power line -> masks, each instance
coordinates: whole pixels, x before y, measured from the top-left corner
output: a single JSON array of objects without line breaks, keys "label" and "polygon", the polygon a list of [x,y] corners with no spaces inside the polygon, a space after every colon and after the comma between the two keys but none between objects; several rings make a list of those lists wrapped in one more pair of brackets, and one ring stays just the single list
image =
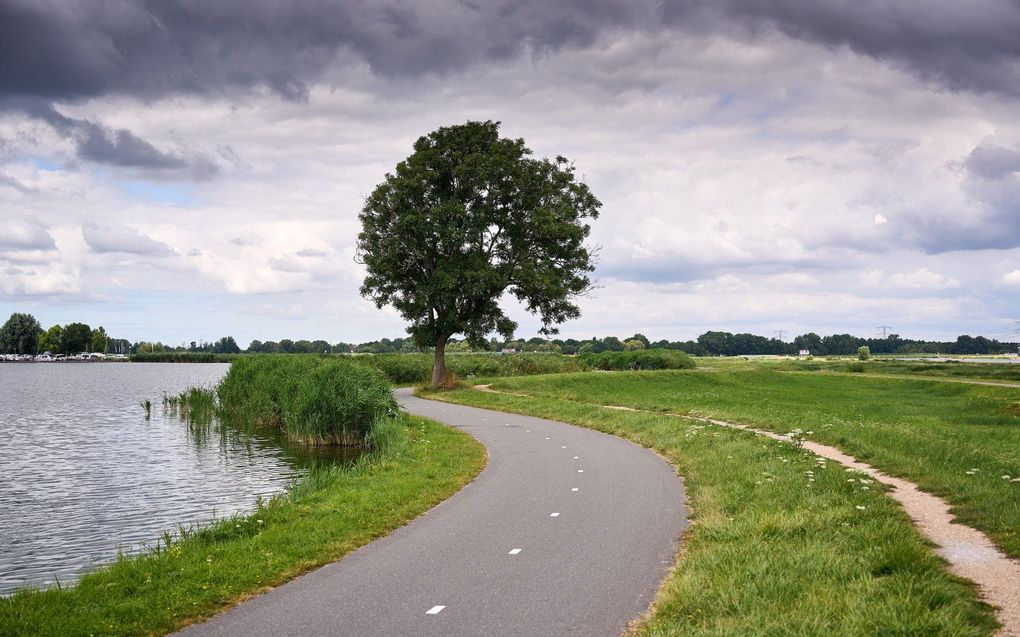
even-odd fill
[{"label": "power line", "polygon": [[892,326],[882,325],[883,326],[878,326],[876,329],[880,331],[883,339],[887,338],[888,330],[892,330]]},{"label": "power line", "polygon": [[[773,333],[777,334],[778,340],[783,341],[783,337],[785,332],[785,330],[777,330]],[[1020,332],[1020,322],[1018,322],[1018,332]]]}]

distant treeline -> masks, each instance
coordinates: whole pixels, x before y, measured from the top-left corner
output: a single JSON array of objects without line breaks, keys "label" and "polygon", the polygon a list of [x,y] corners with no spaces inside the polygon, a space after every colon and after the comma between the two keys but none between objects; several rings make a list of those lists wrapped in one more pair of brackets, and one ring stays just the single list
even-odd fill
[{"label": "distant treeline", "polygon": [[[1017,344],[978,336],[961,335],[954,341],[932,341],[905,339],[894,333],[882,338],[862,338],[847,334],[823,336],[813,333],[799,335],[790,342],[747,333],[736,334],[719,331],[709,331],[690,341],[651,340],[639,333],[625,339],[612,336],[585,340],[532,338],[528,340],[505,341],[493,339],[483,348],[471,348],[466,341],[451,340],[446,352],[478,351],[552,352],[566,354],[596,354],[604,352],[632,351],[644,349],[660,349],[679,350],[695,356],[771,355],[795,355],[805,349],[813,355],[855,355],[861,346],[867,346],[873,354],[909,354],[913,353],[948,354],[991,354],[1015,352]],[[332,352],[382,353],[413,352],[422,351],[408,338],[383,339],[355,345],[343,343],[333,346]],[[277,344],[254,341],[247,351],[318,352],[322,349],[301,349],[308,341],[281,341],[279,350],[265,348]],[[290,342],[291,351],[281,347]],[[257,344],[261,349],[253,349]]]},{"label": "distant treeline", "polygon": [[[546,352],[569,354],[593,354],[651,349],[679,350],[695,356],[773,355],[795,355],[804,350],[818,356],[856,354],[859,347],[867,346],[873,354],[992,354],[1016,352],[1017,344],[978,336],[961,335],[954,341],[932,341],[905,339],[894,333],[882,338],[861,338],[846,333],[823,336],[813,333],[799,335],[789,342],[748,333],[709,331],[690,341],[651,340],[639,333],[624,339],[613,336],[583,340],[534,338],[505,341],[493,338],[481,347],[471,347],[466,341],[451,339],[447,347],[449,353],[477,351]],[[424,351],[409,338],[382,339],[358,344],[309,340],[252,341],[243,351],[232,336],[225,336],[214,342],[195,341],[177,346],[147,341],[134,342],[110,337],[102,327],[94,328],[82,323],[55,325],[44,331],[32,315],[15,313],[0,329],[0,353],[33,354],[44,352],[71,354],[82,352],[99,352],[111,354],[200,353],[216,355],[230,355],[245,352],[260,353],[331,354],[362,353],[418,353]]]}]

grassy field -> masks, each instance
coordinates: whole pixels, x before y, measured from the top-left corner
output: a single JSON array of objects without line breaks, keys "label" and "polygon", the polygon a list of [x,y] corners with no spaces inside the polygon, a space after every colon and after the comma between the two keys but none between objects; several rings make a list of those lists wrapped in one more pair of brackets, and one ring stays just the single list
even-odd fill
[{"label": "grassy field", "polygon": [[914,376],[935,379],[988,381],[1020,384],[1020,364],[998,363],[941,362],[937,363],[919,360],[904,360],[889,358],[876,358],[866,361],[859,361],[852,357],[803,359],[785,358],[703,357],[695,360],[701,369],[736,371],[771,370],[775,371],[798,372],[858,373],[866,375],[893,375]]},{"label": "grassy field", "polygon": [[530,398],[465,389],[440,395],[444,400],[570,422],[630,439],[656,450],[674,463],[685,480],[693,521],[679,565],[664,585],[652,616],[640,626],[639,634],[718,636],[778,635],[990,635],[996,626],[991,610],[978,602],[971,587],[946,573],[944,565],[894,502],[883,494],[880,485],[794,447],[748,433],[661,415],[605,410],[589,403],[597,401],[645,407],[631,395],[654,378],[676,385],[697,373],[652,372],[646,373],[581,374],[500,380],[498,388],[536,394]]},{"label": "grassy field", "polygon": [[253,514],[224,520],[161,543],[158,548],[134,557],[125,557],[98,571],[84,576],[76,586],[61,590],[25,591],[0,600],[0,634],[5,636],[78,635],[160,635],[212,615],[249,596],[282,583],[306,571],[339,558],[358,547],[392,531],[457,491],[480,471],[485,461],[484,448],[464,433],[422,419],[402,418],[387,423],[386,444],[350,468],[318,467],[285,495],[260,505]]},{"label": "grassy field", "polygon": [[863,377],[852,374],[789,374],[760,368],[748,370],[569,375],[550,376],[530,383],[521,379],[500,379],[493,387],[540,396],[712,417],[753,425],[784,434],[798,428],[808,433],[807,438],[835,446],[891,474],[902,476],[950,502],[960,520],[987,533],[1009,556],[1020,556],[1020,389],[924,381],[912,378],[892,379]]}]

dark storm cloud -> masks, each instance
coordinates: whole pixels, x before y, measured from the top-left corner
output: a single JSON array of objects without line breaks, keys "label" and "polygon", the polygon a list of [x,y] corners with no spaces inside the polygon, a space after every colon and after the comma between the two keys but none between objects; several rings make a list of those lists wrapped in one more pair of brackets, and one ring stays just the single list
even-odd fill
[{"label": "dark storm cloud", "polygon": [[713,1],[665,0],[664,17],[666,23],[696,25],[703,29],[719,29],[728,24],[746,29],[749,35],[775,29],[792,38],[831,47],[846,47],[858,53],[898,64],[926,79],[949,88],[1020,95],[1020,3],[1016,0],[977,0],[965,3],[910,0],[863,2],[856,0],[721,0]]},{"label": "dark storm cloud", "polygon": [[521,54],[591,44],[606,31],[654,31],[664,28],[700,34],[722,32],[747,37],[778,30],[790,37],[830,46],[845,46],[863,54],[896,62],[925,77],[955,88],[1020,93],[1020,3],[1015,0],[977,0],[968,4],[911,0],[864,3],[847,0],[665,0],[546,0],[531,2],[500,0],[345,1],[223,0],[212,3],[187,0],[107,0],[82,3],[53,0],[7,0],[0,4],[0,97],[34,97],[55,100],[72,100],[110,94],[124,94],[146,99],[175,94],[215,95],[263,86],[287,98],[300,98],[337,62],[363,61],[382,76],[408,76],[449,71]]},{"label": "dark storm cloud", "polygon": [[999,179],[1020,171],[1020,149],[1015,150],[999,147],[978,147],[971,152],[964,164],[968,171],[972,174],[983,179],[994,180]]},{"label": "dark storm cloud", "polygon": [[182,93],[210,95],[263,86],[287,98],[302,98],[328,67],[339,61],[366,61],[376,73],[387,76],[404,76],[462,68],[475,62],[512,57],[528,47],[533,50],[590,44],[605,28],[654,24],[655,5],[612,0],[551,2],[463,2],[432,0],[424,2],[229,0],[215,2],[115,0],[85,3],[50,0],[6,0],[0,7],[0,95],[71,100],[110,94],[126,94],[144,99]]},{"label": "dark storm cloud", "polygon": [[93,121],[66,117],[60,113],[52,106],[37,99],[19,99],[7,100],[6,105],[47,124],[63,135],[74,141],[79,159],[113,166],[136,168],[156,173],[184,176],[199,180],[210,178],[215,175],[218,169],[214,163],[203,155],[182,155],[163,151],[126,129],[112,129]]}]

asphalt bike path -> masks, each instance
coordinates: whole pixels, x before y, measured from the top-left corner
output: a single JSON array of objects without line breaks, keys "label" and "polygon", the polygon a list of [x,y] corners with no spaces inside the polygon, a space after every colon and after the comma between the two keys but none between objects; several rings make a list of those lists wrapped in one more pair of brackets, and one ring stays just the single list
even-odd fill
[{"label": "asphalt bike path", "polygon": [[674,559],[678,540],[686,524],[682,483],[669,463],[645,448],[613,436],[553,421],[414,398],[408,388],[395,392],[400,403],[410,413],[455,426],[481,441],[488,448],[488,465],[470,485],[409,524],[335,562],[303,576],[180,633],[187,636],[266,635],[427,636],[570,635],[618,635],[648,608]]}]

